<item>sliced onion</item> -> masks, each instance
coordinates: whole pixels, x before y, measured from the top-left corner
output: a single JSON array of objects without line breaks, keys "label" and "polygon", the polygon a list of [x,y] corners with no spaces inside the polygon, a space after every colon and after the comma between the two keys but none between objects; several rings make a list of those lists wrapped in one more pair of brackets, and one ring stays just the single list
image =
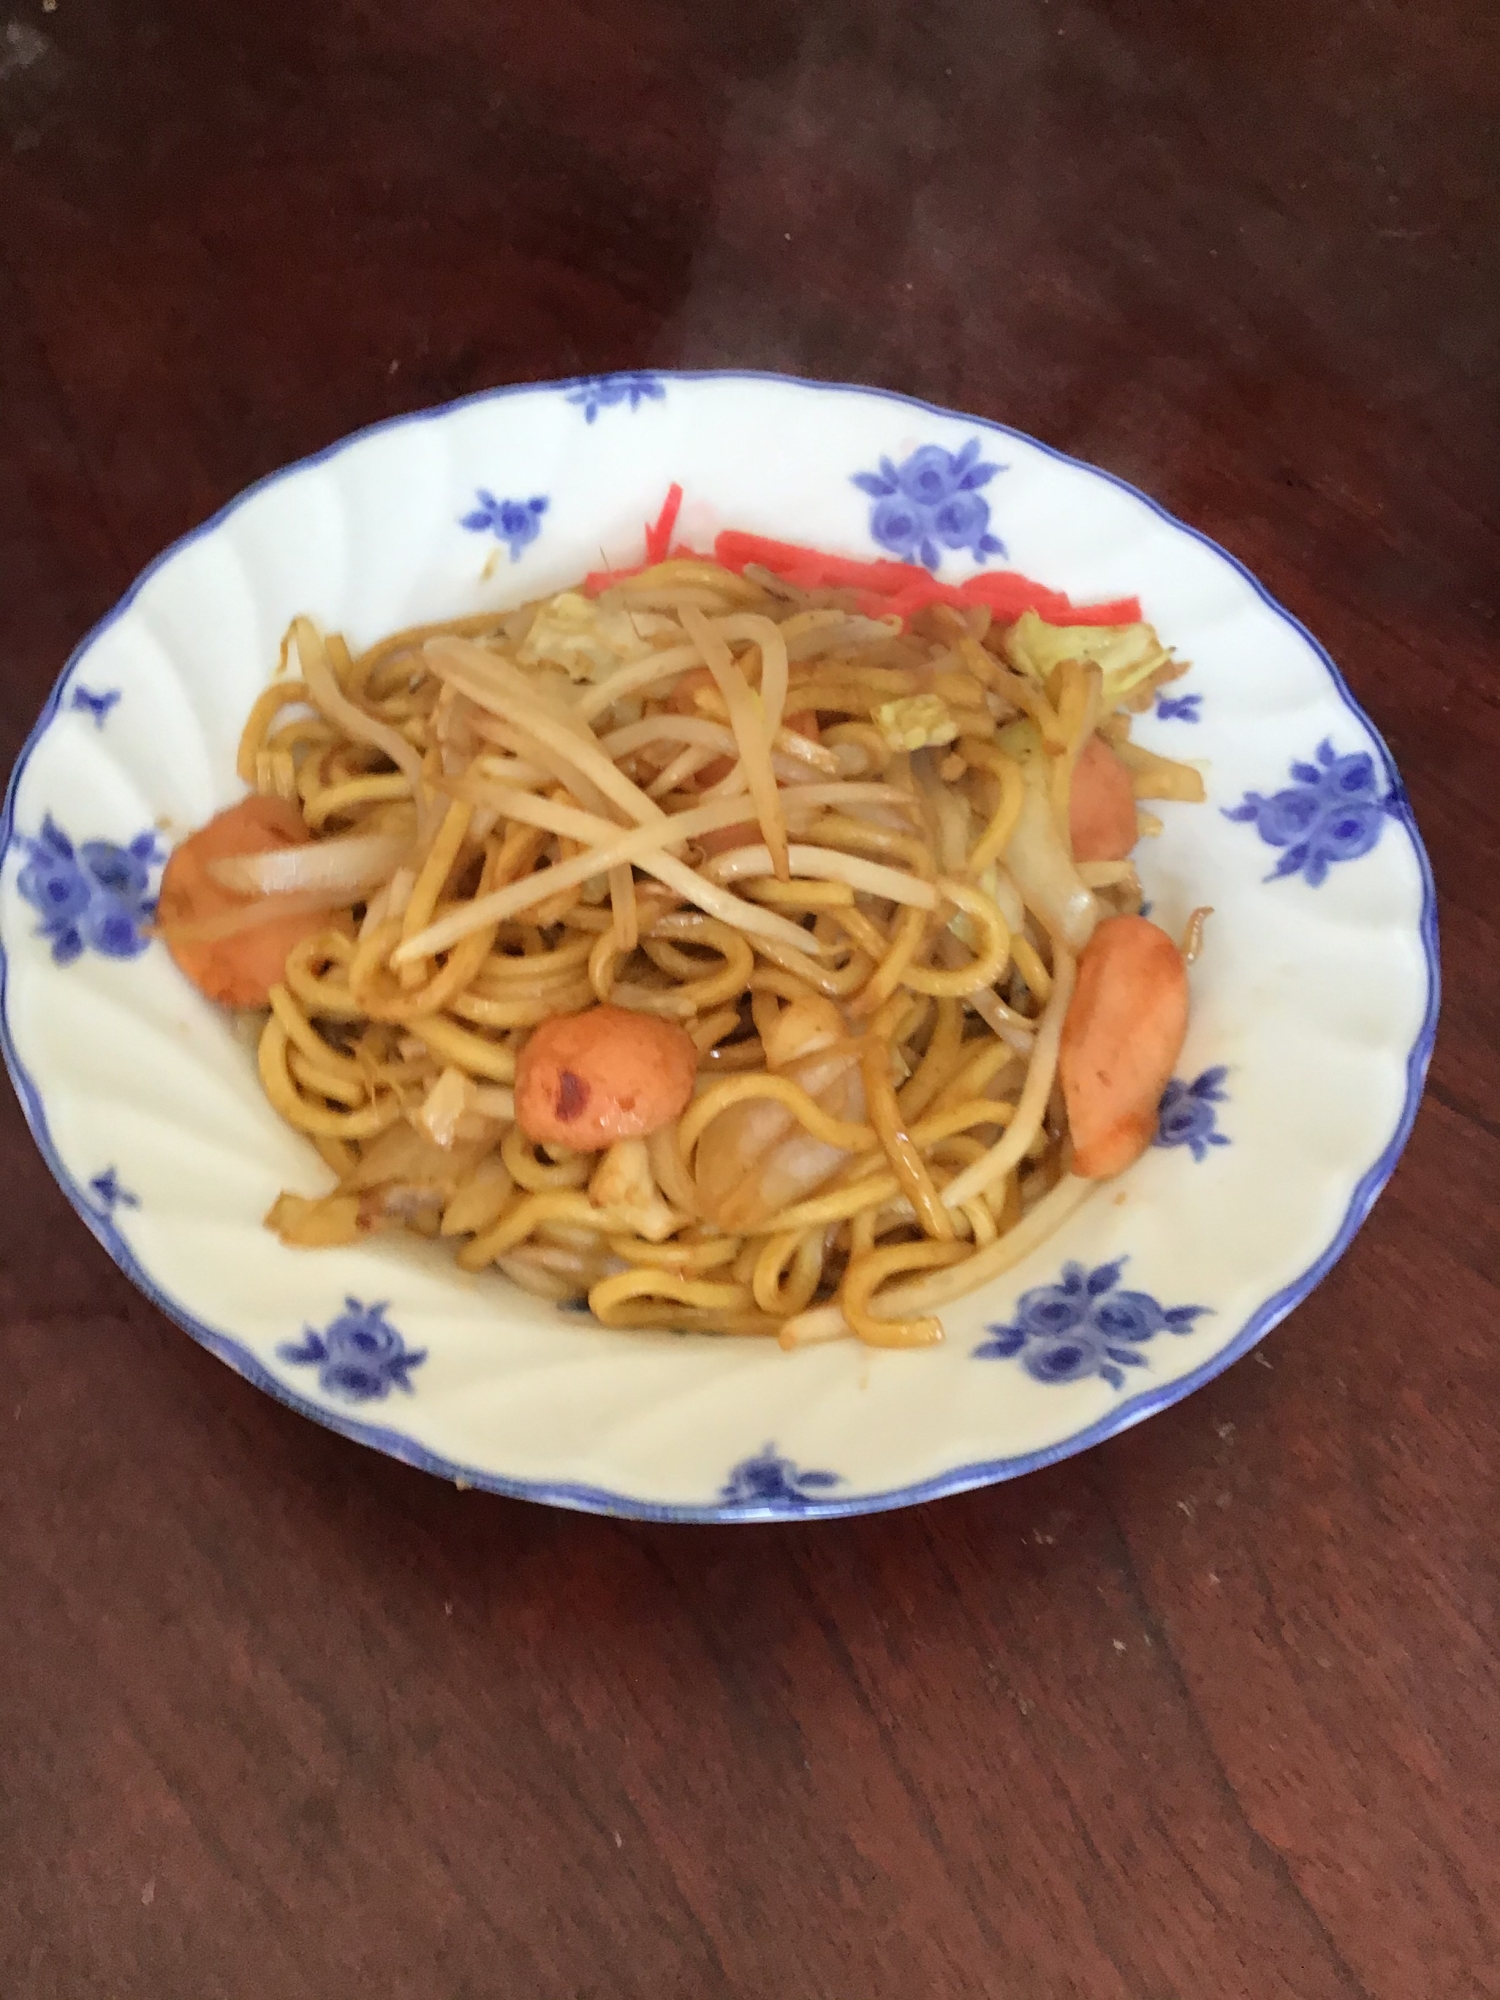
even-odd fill
[{"label": "sliced onion", "polygon": [[449,1189],[470,1172],[493,1143],[488,1139],[443,1145],[402,1118],[387,1128],[367,1149],[351,1174],[340,1184],[343,1190],[363,1191],[388,1183],[427,1190]]},{"label": "sliced onion", "polygon": [[1102,914],[1101,905],[1079,875],[1048,799],[1040,759],[1031,759],[1024,766],[1026,781],[1022,808],[1004,853],[1005,865],[1026,906],[1035,912],[1051,935],[1077,953],[1086,944]]},{"label": "sliced onion", "polygon": [[[819,1188],[850,1159],[850,1154],[812,1136],[776,1099],[750,1098],[729,1106],[709,1123],[697,1147],[693,1169],[697,1210],[731,1232],[758,1228]],[[864,1090],[857,1045],[846,1040],[810,1050],[784,1067],[782,1073],[806,1090],[834,1117],[856,1122],[865,1116]]]},{"label": "sliced onion", "polygon": [[444,1069],[413,1118],[415,1125],[440,1148],[451,1149],[463,1114],[471,1106],[472,1086],[462,1071],[451,1065]]},{"label": "sliced onion", "polygon": [[208,864],[208,872],[225,888],[237,894],[258,896],[310,892],[342,895],[352,902],[363,892],[388,880],[410,848],[410,838],[397,832],[349,835],[251,854],[226,857]]},{"label": "sliced onion", "polygon": [[180,943],[207,942],[235,935],[268,922],[346,909],[349,899],[340,892],[320,891],[303,891],[285,895],[260,896],[210,917],[172,922],[162,921],[155,926],[155,934],[167,940]]},{"label": "sliced onion", "polygon": [[912,755],[911,771],[926,804],[943,874],[963,875],[971,843],[971,811],[965,794],[938,777],[938,760],[930,749],[923,749]]}]

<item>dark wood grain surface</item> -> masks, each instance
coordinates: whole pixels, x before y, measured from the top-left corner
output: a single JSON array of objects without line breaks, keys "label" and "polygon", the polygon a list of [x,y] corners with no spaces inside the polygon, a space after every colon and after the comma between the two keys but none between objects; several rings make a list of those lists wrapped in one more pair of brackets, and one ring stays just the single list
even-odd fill
[{"label": "dark wood grain surface", "polygon": [[1002,1489],[866,1521],[726,1531],[620,1525],[457,1492],[318,1431],[245,1386],[138,1297],[73,1218],[6,1099],[0,1238],[0,1994],[7,2000],[523,2000],[744,1996],[1438,2000],[1500,1993],[1500,1363],[1496,1359],[1500,1175],[1500,718],[1495,661],[1500,485],[1500,13],[1474,0],[925,0],[549,0],[9,0],[0,10],[0,739],[10,760],[70,647],[156,552],[256,477],[373,419],[496,383],[621,366],[744,364],[874,382],[1007,420],[1135,480],[1242,558],[1329,646],[1402,762],[1442,892],[1447,1006],[1429,1093],[1404,1164],[1349,1256],[1264,1348],[1187,1403],[1086,1457]]}]

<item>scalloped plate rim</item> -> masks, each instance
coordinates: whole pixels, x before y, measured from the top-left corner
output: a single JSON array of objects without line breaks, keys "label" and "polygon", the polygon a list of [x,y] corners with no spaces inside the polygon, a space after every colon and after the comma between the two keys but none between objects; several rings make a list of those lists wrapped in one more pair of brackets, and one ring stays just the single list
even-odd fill
[{"label": "scalloped plate rim", "polygon": [[[245,1344],[192,1315],[159,1287],[110,1220],[92,1207],[55,1151],[39,1091],[13,1043],[8,1006],[9,957],[0,941],[0,1048],[32,1136],[58,1184],[84,1223],[131,1282],[173,1322],[255,1388],[335,1434],[460,1487],[603,1516],[689,1525],[813,1521],[887,1511],[1009,1481],[1092,1448],[1188,1397],[1242,1357],[1313,1291],[1347,1249],[1397,1165],[1415,1120],[1436,1035],[1441,986],[1435,881],[1415,816],[1403,816],[1423,887],[1418,929],[1427,979],[1427,999],[1420,1028],[1406,1057],[1406,1094],[1392,1136],[1353,1189],[1338,1228],[1320,1256],[1251,1314],[1235,1336],[1194,1371],[1124,1399],[1091,1426],[1035,1452],[969,1463],[900,1488],[797,1502],[695,1505],[660,1504],[586,1484],[519,1480],[447,1460],[397,1429],[363,1422],[303,1398],[273,1377]],[[1406,790],[1388,746],[1323,645],[1236,556],[1120,475],[1046,443],[1009,424],[881,387],[748,369],[674,370],[652,368],[506,384],[377,421],[263,476],[164,549],[73,648],[11,769],[0,814],[0,858],[10,851],[19,783],[77,668],[104,633],[126,614],[150,579],[184,550],[211,534],[259,493],[387,430],[439,421],[462,409],[538,391],[562,391],[645,373],[660,381],[768,381],[818,392],[872,396],[1016,439],[1133,497],[1174,530],[1206,547],[1249,585],[1256,597],[1303,640],[1328,674],[1339,699],[1370,734],[1390,783],[1404,800]]]}]

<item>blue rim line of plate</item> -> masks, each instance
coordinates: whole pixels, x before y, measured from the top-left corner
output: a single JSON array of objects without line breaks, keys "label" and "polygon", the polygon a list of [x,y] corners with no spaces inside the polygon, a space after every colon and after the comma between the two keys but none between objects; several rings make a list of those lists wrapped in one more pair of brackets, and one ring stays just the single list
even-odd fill
[{"label": "blue rim line of plate", "polygon": [[[8,959],[0,943],[0,1044],[33,1137],[54,1176],[88,1227],[128,1277],[163,1313],[241,1376],[299,1414],[360,1444],[461,1486],[580,1511],[660,1522],[710,1524],[829,1519],[889,1510],[1002,1482],[1054,1463],[1105,1441],[1188,1396],[1236,1362],[1317,1286],[1349,1245],[1394,1169],[1412,1128],[1436,1034],[1440,981],[1435,885],[1424,845],[1409,809],[1401,821],[1417,859],[1423,887],[1419,928],[1429,982],[1424,1020],[1407,1058],[1405,1100],[1392,1137],[1357,1184],[1331,1243],[1307,1269],[1256,1309],[1229,1343],[1190,1374],[1128,1398],[1086,1429],[1040,1451],[961,1466],[909,1486],[875,1493],[821,1497],[815,1503],[734,1506],[658,1504],[587,1485],[511,1479],[449,1461],[399,1431],[359,1421],[301,1397],[273,1376],[243,1343],[193,1316],[159,1288],[111,1220],[95,1212],[56,1153],[39,1091],[15,1048],[8,1015]],[[1169,526],[1211,550],[1249,585],[1257,597],[1312,648],[1344,704],[1371,735],[1390,781],[1404,800],[1405,788],[1387,746],[1322,645],[1237,558],[1124,479],[999,422],[864,384],[822,382],[767,371],[650,371],[664,381],[768,381],[816,392],[875,396],[947,420],[975,423],[1107,482],[1139,501]],[[440,420],[459,410],[517,395],[566,390],[613,377],[575,377],[502,386],[370,425],[257,481],[157,557],[72,652],[13,768],[0,817],[0,864],[10,852],[18,784],[75,670],[101,636],[129,609],[147,582],[182,550],[213,532],[253,496],[383,431]]]}]

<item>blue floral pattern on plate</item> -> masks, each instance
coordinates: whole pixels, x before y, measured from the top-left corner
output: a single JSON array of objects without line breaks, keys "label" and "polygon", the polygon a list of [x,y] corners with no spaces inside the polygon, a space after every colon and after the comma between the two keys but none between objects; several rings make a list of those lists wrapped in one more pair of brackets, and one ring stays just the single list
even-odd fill
[{"label": "blue floral pattern on plate", "polygon": [[1170,1080],[1161,1099],[1157,1133],[1153,1143],[1162,1149],[1187,1145],[1195,1161],[1203,1161],[1210,1148],[1230,1145],[1230,1140],[1217,1130],[1217,1105],[1227,1101],[1227,1093],[1222,1087],[1229,1071],[1223,1065],[1204,1070],[1192,1083],[1176,1078]]},{"label": "blue floral pattern on plate", "polygon": [[319,1386],[324,1392],[351,1403],[385,1399],[393,1387],[412,1393],[409,1372],[427,1359],[427,1350],[408,1348],[401,1334],[387,1321],[387,1302],[367,1304],[348,1296],[344,1310],[321,1332],[305,1327],[301,1343],[284,1343],[276,1349],[281,1359],[293,1365],[317,1366]]},{"label": "blue floral pattern on plate", "polygon": [[27,857],[17,881],[18,892],[44,918],[37,934],[50,941],[54,962],[69,965],[89,948],[111,958],[131,958],[145,951],[150,940],[143,933],[156,912],[150,876],[164,858],[156,833],[147,831],[124,847],[105,841],[88,841],[75,846],[48,813],[37,838],[17,834],[17,844]]},{"label": "blue floral pattern on plate", "polygon": [[1031,1289],[1021,1296],[1012,1322],[987,1328],[990,1337],[973,1350],[975,1358],[1019,1358],[1032,1378],[1048,1384],[1067,1383],[1098,1375],[1116,1389],[1124,1385],[1124,1370],[1147,1365],[1139,1349],[1163,1331],[1186,1335],[1209,1308],[1194,1305],[1165,1308],[1150,1294],[1118,1289],[1126,1258],[1088,1270],[1077,1262],[1065,1263],[1059,1283]]},{"label": "blue floral pattern on plate", "polygon": [[111,710],[121,699],[121,691],[110,689],[97,694],[76,682],[71,691],[70,707],[74,710],[89,714],[94,721],[97,728],[102,729]]},{"label": "blue floral pattern on plate", "polygon": [[115,1170],[112,1166],[90,1179],[88,1186],[97,1213],[103,1218],[112,1218],[116,1207],[138,1208],[140,1204],[137,1196],[120,1184]]},{"label": "blue floral pattern on plate", "polygon": [[718,1496],[722,1504],[734,1506],[774,1506],[800,1510],[815,1505],[842,1481],[840,1475],[826,1470],[801,1470],[768,1442],[759,1453],[736,1464]]},{"label": "blue floral pattern on plate", "polygon": [[574,387],[565,398],[568,403],[583,409],[586,422],[592,426],[601,410],[627,403],[633,412],[644,401],[659,401],[665,398],[665,386],[657,376],[647,372],[634,372],[587,378]]},{"label": "blue floral pattern on plate", "polygon": [[477,507],[461,518],[460,525],[472,533],[492,533],[508,547],[512,562],[518,561],[523,551],[540,534],[541,518],[550,504],[545,496],[534,496],[526,500],[498,499],[489,489],[476,489]]},{"label": "blue floral pattern on plate", "polygon": [[[90,967],[57,969],[43,940],[32,936],[38,918],[18,893],[2,901],[12,1003],[0,1021],[7,1052],[34,1131],[57,1176],[124,1269],[208,1349],[234,1367],[246,1380],[272,1390],[345,1435],[446,1478],[579,1508],[656,1518],[821,1522],[833,1514],[908,1503],[1028,1471],[1116,1433],[1125,1425],[1167,1407],[1243,1353],[1317,1282],[1343,1250],[1394,1163],[1409,1130],[1430,1050],[1437,998],[1436,934],[1430,874],[1415,830],[1404,816],[1380,841],[1349,881],[1357,889],[1367,881],[1374,891],[1392,876],[1393,927],[1403,955],[1390,959],[1393,1005],[1389,1037],[1356,1053],[1378,1058],[1382,1079],[1404,1061],[1405,1095],[1387,1144],[1367,1159],[1338,1151],[1340,1213],[1333,1214],[1302,1257],[1289,1266],[1287,1282],[1273,1296],[1254,1291],[1232,1301],[1209,1288],[1210,1276],[1173,1280],[1178,1265],[1172,1246],[1193,1231],[1179,1212],[1163,1236],[1134,1242],[1139,1283],[1161,1286],[1157,1299],[1174,1306],[1194,1289],[1204,1305],[1218,1305],[1220,1317],[1202,1318],[1181,1346],[1161,1335],[1141,1350],[1150,1365],[1125,1372],[1125,1386],[1117,1392],[1089,1381],[1054,1397],[1041,1389],[1033,1396],[1012,1374],[1013,1363],[989,1373],[997,1406],[1008,1409],[1019,1390],[1031,1403],[1048,1406],[1035,1434],[1024,1426],[1018,1431],[1007,1417],[1001,1435],[977,1438],[957,1464],[946,1437],[936,1453],[929,1449],[926,1437],[905,1436],[899,1471],[875,1447],[856,1438],[859,1450],[840,1449],[816,1412],[805,1430],[768,1416],[745,1427],[745,1411],[738,1397],[726,1411],[717,1446],[695,1462],[692,1483],[656,1479],[647,1459],[647,1473],[627,1483],[612,1478],[590,1455],[581,1462],[570,1443],[561,1465],[549,1461],[541,1470],[528,1461],[519,1467],[490,1439],[471,1441],[471,1431],[440,1421],[444,1399],[436,1390],[448,1338],[448,1321],[401,1299],[389,1307],[408,1321],[402,1331],[407,1345],[430,1350],[439,1363],[431,1378],[423,1364],[408,1371],[415,1396],[388,1393],[383,1400],[348,1403],[322,1392],[315,1364],[290,1366],[276,1356],[279,1341],[298,1339],[305,1324],[324,1325],[343,1305],[335,1287],[327,1288],[325,1278],[314,1293],[305,1282],[312,1262],[279,1259],[298,1271],[288,1272],[288,1289],[268,1333],[265,1319],[243,1309],[246,1276],[236,1258],[223,1259],[223,1286],[199,1319],[155,1268],[157,1235],[155,1226],[137,1247],[124,1239],[141,1231],[143,1214],[122,1203],[115,1208],[115,1226],[96,1215],[90,1180],[102,1166],[85,1130],[64,1161],[46,1118],[68,1068],[59,1049],[59,1037],[45,1035],[47,994],[27,994],[26,981],[50,982],[53,988],[90,977]],[[938,416],[916,405],[887,398],[882,405],[863,395],[834,397],[825,391],[816,404],[806,401],[808,436],[818,433],[825,404],[838,421],[814,462],[821,508],[805,533],[825,545],[837,545],[842,521],[844,541],[871,556],[883,553],[865,531],[872,501],[846,483],[855,467],[875,468],[881,451],[907,438],[899,447],[904,459],[912,444],[935,438],[955,449],[977,435],[982,443],[982,456],[1011,451],[1012,470],[1026,452],[1028,494],[1034,477],[1050,482],[1063,476],[1047,452],[1007,438],[1001,432],[961,416]],[[512,433],[501,420],[517,410],[528,422],[535,411],[556,427],[560,447],[570,436],[579,446],[578,423],[590,429],[589,445],[624,450],[648,431],[655,436],[663,418],[673,420],[664,403],[643,403],[628,415],[628,396],[591,427],[581,407],[564,401],[577,382],[517,391],[468,409],[417,420],[431,427],[392,430],[388,441],[433,439],[444,444],[458,432],[457,460],[494,479],[507,496],[551,493],[552,508],[542,517],[542,534],[523,558],[534,565],[547,559],[540,541],[560,545],[566,538],[567,492],[551,483],[543,487],[540,466],[535,471],[518,443],[514,449],[504,448]],[[56,730],[53,718],[67,710],[75,676],[96,692],[118,684],[106,679],[108,666],[93,666],[98,652],[84,656],[49,704],[19,763],[11,810],[19,805],[23,831],[36,834],[46,806],[74,838],[101,832],[126,841],[138,823],[104,816],[89,801],[98,752],[119,753],[123,766],[133,771],[132,759],[141,742],[137,701],[146,697],[131,683],[132,716],[125,718],[122,702],[104,723],[100,735],[91,739],[83,712],[70,713],[67,727]],[[1315,699],[1322,700],[1325,735],[1372,750],[1383,789],[1395,782],[1371,729],[1328,661],[1248,578],[1237,574],[1233,589],[1249,617],[1258,620],[1265,643],[1280,640],[1303,654],[1289,715],[1299,706],[1305,716]],[[716,1497],[737,1464],[751,1452],[750,1437],[790,1438],[798,1445],[796,1462],[789,1467],[794,1482],[803,1468],[826,1467],[839,1458],[840,1483],[809,1501],[725,1504]],[[1300,739],[1277,722],[1257,763],[1238,765],[1241,793],[1250,785],[1274,790],[1288,782],[1285,771],[1294,757],[1310,758],[1317,740],[1304,722]],[[127,1188],[146,1191],[142,1206],[149,1215],[169,1193],[183,1154],[133,1152],[114,1163]],[[1129,1247],[1133,1237],[1102,1243],[1085,1225],[1035,1264],[1021,1287],[1057,1277],[1067,1256],[1078,1258],[1087,1269]],[[1219,1120],[1232,1135],[1237,1161],[1248,1169],[1258,1143],[1249,1113],[1254,1092],[1248,1072],[1233,1069],[1232,1102],[1219,1110]],[[366,453],[355,468],[364,503],[404,507],[404,452],[390,452],[389,478],[382,472],[379,453]],[[504,570],[505,543],[478,534],[461,544],[451,533],[461,513],[476,503],[466,482],[450,498],[437,527],[450,557],[468,551],[476,569],[492,551]],[[702,430],[711,436],[718,409],[718,387],[666,378],[667,398],[686,415],[690,401],[697,431],[698,403],[704,403]],[[804,403],[813,392],[777,386],[766,427],[797,438],[800,455]],[[1249,830],[1237,825],[1215,846],[1214,866],[1221,856],[1232,871],[1236,852],[1246,877],[1252,867],[1267,870],[1281,857],[1278,849],[1257,862]],[[122,996],[136,1013],[137,989],[158,986],[177,993],[175,981],[146,977],[151,961],[97,970],[109,985],[133,989]],[[286,476],[256,506],[276,504],[276,517],[296,524],[303,475]],[[981,489],[993,509],[992,531],[1009,539],[1016,489],[991,483]],[[1180,1154],[1177,1163],[1157,1163],[1176,1189],[1187,1183],[1196,1195],[1209,1192],[1230,1163],[1220,1162],[1219,1173],[1187,1175]],[[1220,564],[1227,578],[1227,560],[1195,544],[1188,532],[1165,522],[1155,524],[1151,533],[1174,534],[1195,565],[1205,560]],[[82,789],[62,789],[50,752],[57,749],[84,753],[74,777]],[[1221,734],[1228,754],[1228,714],[1207,708],[1206,699],[1197,736],[1213,735],[1215,755]],[[971,1307],[959,1353],[964,1359],[983,1337],[984,1303]],[[1082,481],[1091,477],[1104,490],[1106,483],[1102,477],[1068,468],[1065,474],[1075,487],[1081,515],[1092,506]],[[106,628],[128,635],[136,628],[130,601],[111,616]],[[722,384],[725,394],[771,396],[764,382]],[[190,566],[170,558],[159,589],[175,588]],[[1010,1322],[1016,1318],[1014,1285],[990,1308]],[[945,558],[940,574],[965,573],[976,565],[961,557]],[[199,550],[218,549],[220,528],[210,527],[195,540]],[[372,1276],[360,1282],[362,1299],[389,1289]],[[19,846],[7,882],[13,889],[24,858]],[[1235,801],[1232,790],[1220,784],[1216,808]],[[910,1432],[920,1428],[917,1393],[913,1393]],[[161,1225],[169,1228],[177,1203],[168,1201]],[[1153,521],[1151,503],[1141,500],[1141,522]],[[1412,1004],[1411,1026],[1393,1003]],[[1285,883],[1277,884],[1278,898],[1299,894]],[[427,547],[419,531],[410,538],[413,549]],[[1127,1264],[1117,1290],[1133,1284]],[[1070,1396],[1079,1407],[1076,1424],[1070,1417]],[[406,1420],[432,1410],[419,1427]],[[145,826],[156,808],[143,811],[138,822]],[[612,1403],[605,1411],[612,1425],[618,1415]],[[142,1011],[155,995],[138,995]],[[706,505],[718,489],[702,488]],[[1407,896],[1414,873],[1418,895]],[[985,1370],[972,1386],[984,1389]],[[377,476],[366,486],[367,465]],[[1337,1134],[1330,1134],[1333,1150],[1339,1150]],[[1191,631],[1178,635],[1190,647]],[[692,473],[689,465],[674,468],[679,473]],[[348,472],[349,460],[333,461]],[[584,558],[594,560],[594,550],[584,550]],[[263,579],[250,577],[258,592]]]},{"label": "blue floral pattern on plate", "polygon": [[1201,719],[1200,709],[1203,697],[1197,692],[1175,695],[1162,691],[1157,694],[1155,709],[1156,719],[1163,721],[1177,720],[1192,724],[1198,723]]},{"label": "blue floral pattern on plate", "polygon": [[1374,758],[1364,752],[1339,755],[1328,738],[1317,747],[1316,762],[1295,762],[1289,767],[1292,784],[1268,797],[1250,790],[1238,807],[1223,809],[1226,819],[1254,824],[1263,842],[1284,850],[1268,881],[1298,874],[1313,888],[1322,885],[1332,864],[1354,860],[1375,848],[1387,816],[1401,818],[1405,803],[1396,789],[1381,796]]},{"label": "blue floral pattern on plate", "polygon": [[851,482],[874,500],[869,527],[874,540],[902,561],[917,562],[936,572],[946,551],[965,552],[981,563],[993,555],[1005,555],[1004,543],[989,531],[990,506],[977,490],[1007,467],[980,459],[980,441],[975,437],[954,454],[937,445],[921,446],[899,465],[882,456],[877,473],[855,473]]}]

